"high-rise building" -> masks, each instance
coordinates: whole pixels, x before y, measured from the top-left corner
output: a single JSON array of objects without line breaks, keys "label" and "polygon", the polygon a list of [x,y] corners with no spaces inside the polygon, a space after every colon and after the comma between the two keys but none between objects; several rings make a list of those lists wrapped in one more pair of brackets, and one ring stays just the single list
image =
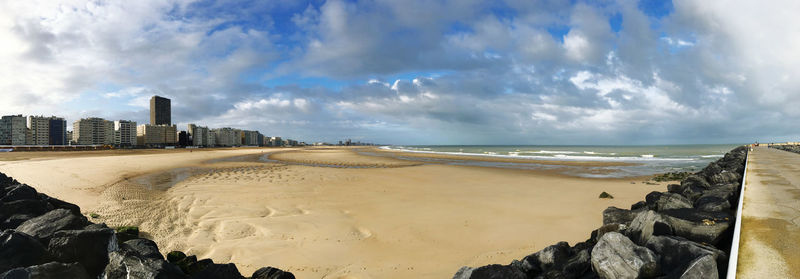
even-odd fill
[{"label": "high-rise building", "polygon": [[217,146],[237,146],[241,145],[241,130],[225,127],[226,128],[211,129],[209,133],[213,134],[214,139]]},{"label": "high-rise building", "polygon": [[0,145],[26,145],[26,137],[27,133],[26,120],[22,115],[10,115],[6,116],[2,116],[0,119]]},{"label": "high-rise building", "polygon": [[258,141],[258,135],[261,134],[257,131],[252,131],[244,130],[242,131],[241,132],[241,145],[248,146],[255,146],[260,145]]},{"label": "high-rise building", "polygon": [[121,146],[133,146],[137,145],[137,124],[135,121],[119,120],[114,122],[114,144]]},{"label": "high-rise building", "polygon": [[73,141],[78,145],[109,145],[114,144],[115,137],[114,136],[114,122],[99,118],[85,118],[74,122],[73,127]]},{"label": "high-rise building", "polygon": [[189,137],[187,132],[185,131],[179,131],[177,134],[177,142],[178,146],[188,146],[189,144]]},{"label": "high-rise building", "polygon": [[177,144],[177,127],[174,125],[154,125],[142,124],[137,127],[137,144],[143,146],[171,146]]},{"label": "high-rise building", "polygon": [[53,116],[49,118],[49,145],[65,145],[69,143],[69,139],[67,137],[67,121],[63,118]]},{"label": "high-rise building", "polygon": [[171,118],[171,101],[170,99],[158,96],[153,96],[150,100],[150,125],[172,125]]},{"label": "high-rise building", "polygon": [[29,131],[29,140],[28,144],[33,145],[64,145],[67,143],[66,134],[67,131],[66,126],[66,121],[62,118],[53,116],[49,117],[39,116],[27,116],[27,128]]},{"label": "high-rise building", "polygon": [[192,124],[188,124],[188,131],[189,136],[190,144],[196,146],[214,146],[214,136],[207,127],[203,127]]}]

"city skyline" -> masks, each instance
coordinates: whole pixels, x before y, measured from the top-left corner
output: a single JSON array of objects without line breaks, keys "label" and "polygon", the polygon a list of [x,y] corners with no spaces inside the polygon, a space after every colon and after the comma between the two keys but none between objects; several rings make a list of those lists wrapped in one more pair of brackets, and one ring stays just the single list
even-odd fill
[{"label": "city skyline", "polygon": [[147,123],[148,100],[153,94],[176,100],[172,107],[173,123],[182,128],[191,123],[267,131],[312,141],[336,142],[342,138],[400,144],[634,144],[721,143],[796,140],[800,135],[800,124],[786,120],[798,117],[800,58],[794,52],[800,45],[792,11],[800,11],[800,2],[787,1],[722,3],[713,1],[490,1],[214,1],[172,1],[100,2],[20,1],[0,4],[0,58],[7,62],[0,65],[0,93],[5,101],[0,114],[59,115],[71,120],[94,116]]}]

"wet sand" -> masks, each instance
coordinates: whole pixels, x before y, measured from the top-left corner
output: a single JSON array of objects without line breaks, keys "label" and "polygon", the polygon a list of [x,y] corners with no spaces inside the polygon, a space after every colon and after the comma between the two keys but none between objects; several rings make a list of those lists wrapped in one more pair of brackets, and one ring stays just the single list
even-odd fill
[{"label": "wet sand", "polygon": [[[163,253],[180,250],[219,262],[234,262],[245,277],[260,267],[269,265],[293,272],[300,278],[450,278],[462,265],[506,264],[561,240],[573,243],[587,239],[589,232],[602,224],[602,209],[611,206],[627,208],[651,191],[663,191],[667,185],[630,184],[641,179],[593,179],[572,177],[549,170],[521,170],[419,163],[391,158],[360,155],[352,149],[311,149],[277,153],[269,158],[287,161],[261,162],[252,159],[218,160],[224,158],[287,150],[235,149],[185,153],[107,155],[74,158],[62,157],[0,162],[0,170],[49,194],[78,204],[86,214],[96,213],[101,216],[94,222],[105,222],[111,226],[136,225],[159,244]],[[320,167],[291,163],[308,162],[345,167]],[[602,191],[610,192],[616,199],[598,199]]]}]

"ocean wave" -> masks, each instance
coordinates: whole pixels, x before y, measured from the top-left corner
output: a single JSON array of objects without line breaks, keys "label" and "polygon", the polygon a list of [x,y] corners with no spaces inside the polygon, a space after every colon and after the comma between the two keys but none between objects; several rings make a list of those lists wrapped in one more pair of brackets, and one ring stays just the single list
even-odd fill
[{"label": "ocean wave", "polygon": [[[611,161],[630,162],[663,161],[693,161],[697,158],[663,158],[648,154],[642,155],[638,157],[630,156],[611,157],[607,156],[586,156],[578,155],[556,154],[551,156],[537,155],[518,155],[487,154],[491,152],[483,153],[467,153],[449,152],[433,151],[415,150],[394,148],[387,146],[379,148],[415,153],[435,154],[448,155],[463,155],[489,157],[521,159],[540,160],[553,160],[576,161]],[[577,152],[573,152],[572,154],[579,153]],[[527,152],[519,152],[523,154]]]},{"label": "ocean wave", "polygon": [[723,155],[703,155],[699,157],[706,158],[721,158],[725,156]]},{"label": "ocean wave", "polygon": [[538,151],[532,151],[520,152],[523,153],[544,154],[577,154],[580,152],[574,151],[560,151],[544,150],[540,150]]}]

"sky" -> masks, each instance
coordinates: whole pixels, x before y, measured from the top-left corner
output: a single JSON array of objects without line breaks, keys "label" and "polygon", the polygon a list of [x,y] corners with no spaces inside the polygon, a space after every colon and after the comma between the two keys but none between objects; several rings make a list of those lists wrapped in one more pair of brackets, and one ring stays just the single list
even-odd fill
[{"label": "sky", "polygon": [[800,1],[543,1],[521,0],[494,1],[378,0],[331,1],[149,0],[125,1],[32,0],[28,1],[0,1],[0,114],[61,115],[70,123],[84,116],[149,123],[149,97],[156,95],[172,98],[172,119],[185,131],[186,124],[259,130],[266,135],[316,142],[349,139],[386,144],[584,144],[588,145],[734,143],[800,140]]}]

